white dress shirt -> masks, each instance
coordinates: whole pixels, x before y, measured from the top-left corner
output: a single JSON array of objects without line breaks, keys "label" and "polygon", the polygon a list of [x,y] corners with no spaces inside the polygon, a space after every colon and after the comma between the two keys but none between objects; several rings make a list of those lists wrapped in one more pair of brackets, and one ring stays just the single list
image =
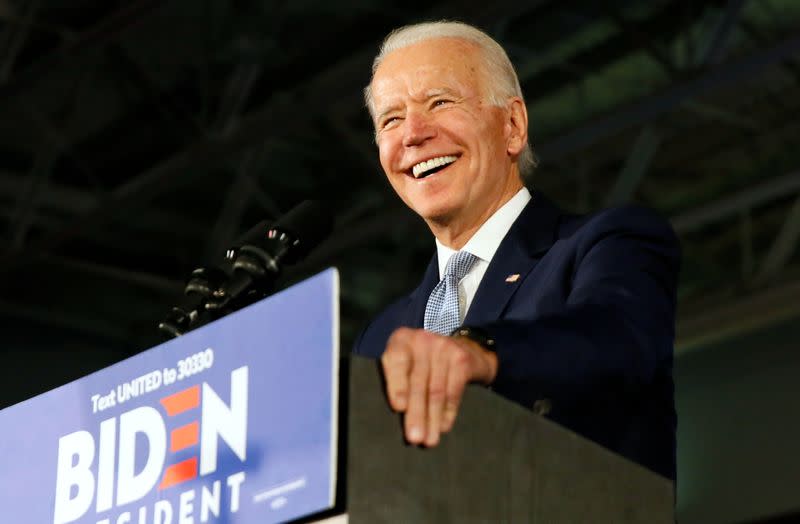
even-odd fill
[{"label": "white dress shirt", "polygon": [[[476,232],[461,249],[476,256],[477,260],[467,274],[459,283],[459,301],[462,321],[467,313],[481,281],[489,265],[501,242],[511,227],[531,198],[528,188],[523,187],[506,203],[493,214]],[[456,251],[436,240],[440,280],[443,276],[448,260]]]}]

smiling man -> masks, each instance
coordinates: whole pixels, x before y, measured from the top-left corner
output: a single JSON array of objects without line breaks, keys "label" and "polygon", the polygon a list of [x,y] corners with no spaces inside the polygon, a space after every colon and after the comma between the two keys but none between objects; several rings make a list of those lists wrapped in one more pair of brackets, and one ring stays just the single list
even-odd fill
[{"label": "smiling man", "polygon": [[475,43],[455,38],[442,38],[435,41],[423,41],[388,54],[376,70],[370,87],[381,163],[393,187],[408,206],[427,221],[437,239],[454,249],[460,249],[482,224],[523,187],[516,160],[527,143],[527,113],[521,96],[510,96],[507,104],[494,104],[485,96],[490,81]]},{"label": "smiling man", "polygon": [[582,217],[562,213],[540,193],[529,193],[521,176],[535,164],[527,136],[527,111],[513,66],[499,44],[477,29],[461,23],[435,22],[401,28],[388,36],[373,64],[373,78],[364,95],[374,123],[381,164],[399,198],[426,222],[435,238],[437,251],[419,287],[381,313],[361,334],[353,351],[381,359],[391,408],[403,413],[407,441],[433,447],[454,426],[464,389],[469,382],[490,385],[495,392],[564,425],[669,478],[675,477],[675,424],[672,373],[676,279],[679,259],[677,240],[665,220],[641,208],[624,207]]}]

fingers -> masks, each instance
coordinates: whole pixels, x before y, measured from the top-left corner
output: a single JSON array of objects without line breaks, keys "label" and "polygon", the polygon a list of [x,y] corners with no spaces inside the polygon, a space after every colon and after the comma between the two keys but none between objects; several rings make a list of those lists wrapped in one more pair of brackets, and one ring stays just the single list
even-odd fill
[{"label": "fingers", "polygon": [[454,425],[466,385],[468,381],[464,359],[464,354],[462,353],[452,357],[449,367],[445,392],[445,404],[442,416],[442,432],[446,433],[450,431]]},{"label": "fingers", "polygon": [[408,443],[435,446],[440,440],[440,434],[452,430],[466,385],[477,377],[481,363],[473,347],[463,341],[430,333],[419,329],[400,328],[394,332],[387,343],[387,347],[381,359],[386,380],[387,395],[392,409],[404,413],[404,433]]},{"label": "fingers", "polygon": [[437,346],[431,353],[431,363],[429,375],[427,402],[427,423],[425,441],[425,445],[431,447],[438,444],[443,420],[443,415],[448,377],[448,364],[447,351]]},{"label": "fingers", "polygon": [[408,406],[409,386],[409,379],[412,363],[411,347],[408,340],[407,330],[401,327],[390,337],[385,351],[381,359],[386,382],[387,394],[392,409],[398,412],[405,412]]},{"label": "fingers", "polygon": [[428,385],[430,369],[430,359],[424,358],[423,351],[415,351],[413,364],[409,378],[409,395],[408,408],[405,413],[405,434],[408,441],[413,444],[422,444],[427,434],[426,422],[428,407]]}]

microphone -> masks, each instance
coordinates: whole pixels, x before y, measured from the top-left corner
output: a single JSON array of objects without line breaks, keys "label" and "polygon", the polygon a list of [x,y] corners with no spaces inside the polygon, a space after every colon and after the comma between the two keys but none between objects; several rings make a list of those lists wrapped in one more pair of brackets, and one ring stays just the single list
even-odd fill
[{"label": "microphone", "polygon": [[294,208],[268,228],[264,228],[262,223],[258,224],[243,235],[237,246],[228,250],[225,257],[232,263],[233,273],[231,277],[213,296],[214,300],[207,301],[205,306],[208,311],[231,306],[235,302],[237,307],[243,307],[242,300],[248,303],[263,297],[272,288],[284,265],[295,263],[308,254],[313,248],[324,240],[332,232],[333,216],[327,206],[320,201],[306,200]]},{"label": "microphone", "polygon": [[266,221],[259,222],[240,237],[226,253],[224,264],[216,268],[199,268],[193,271],[185,290],[186,294],[194,298],[192,306],[173,307],[167,319],[158,325],[159,330],[175,338],[201,324],[222,316],[268,295],[285,265],[295,263],[305,256],[332,232],[333,216],[329,208],[320,201],[305,200],[271,225]]}]

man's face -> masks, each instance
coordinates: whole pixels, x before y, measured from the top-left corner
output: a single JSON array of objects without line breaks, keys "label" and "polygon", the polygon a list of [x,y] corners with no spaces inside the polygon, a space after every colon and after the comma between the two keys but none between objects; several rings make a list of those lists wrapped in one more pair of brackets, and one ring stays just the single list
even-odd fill
[{"label": "man's face", "polygon": [[[515,158],[524,146],[526,135],[519,137],[519,122],[514,122],[510,107],[491,106],[487,99],[485,85],[487,81],[479,50],[474,44],[454,38],[439,38],[424,41],[395,51],[386,56],[372,79],[376,136],[382,166],[392,186],[404,202],[430,224],[467,229],[483,222],[521,187]],[[516,110],[525,112],[518,100]]]}]

